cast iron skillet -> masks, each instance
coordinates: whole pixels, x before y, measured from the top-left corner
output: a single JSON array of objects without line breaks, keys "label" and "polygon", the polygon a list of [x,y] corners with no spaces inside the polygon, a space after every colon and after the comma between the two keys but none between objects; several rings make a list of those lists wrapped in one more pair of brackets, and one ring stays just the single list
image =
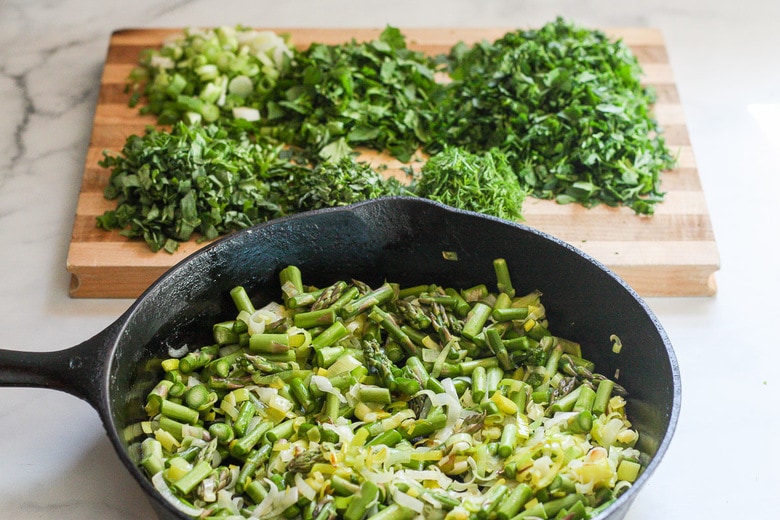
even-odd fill
[{"label": "cast iron skillet", "polygon": [[[187,518],[162,499],[131,458],[126,432],[129,426],[144,418],[142,402],[159,372],[159,360],[168,356],[168,349],[186,343],[194,348],[209,342],[211,325],[218,320],[234,318],[236,312],[228,291],[239,283],[246,287],[256,304],[279,299],[278,271],[289,264],[298,265],[307,284],[323,286],[340,279],[356,278],[375,286],[386,280],[412,285],[430,282],[463,288],[496,279],[491,260],[503,256],[508,262],[514,284],[519,293],[540,289],[554,334],[581,341],[585,356],[595,362],[599,372],[612,377],[619,368],[619,382],[628,389],[630,417],[642,436],[640,447],[648,456],[648,467],[632,487],[598,518],[602,520],[623,518],[634,498],[658,465],[671,440],[679,414],[681,398],[680,375],[673,349],[660,323],[637,294],[608,269],[566,243],[525,226],[474,213],[457,210],[423,199],[393,197],[278,219],[222,238],[179,263],[154,283],[112,325],[85,342],[63,351],[41,353],[0,350],[0,386],[28,386],[50,388],[69,392],[94,406],[121,461],[141,486],[160,520]],[[625,347],[619,355],[612,352],[609,335],[617,333]]]}]

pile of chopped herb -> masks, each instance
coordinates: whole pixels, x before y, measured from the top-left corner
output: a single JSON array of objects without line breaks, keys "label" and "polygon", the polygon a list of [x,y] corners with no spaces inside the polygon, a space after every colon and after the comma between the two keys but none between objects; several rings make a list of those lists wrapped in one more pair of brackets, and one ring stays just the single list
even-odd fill
[{"label": "pile of chopped herb", "polygon": [[277,188],[278,202],[287,214],[338,206],[343,206],[362,201],[387,196],[413,194],[394,178],[386,178],[365,162],[357,162],[353,156],[345,156],[338,160],[321,162],[312,167],[300,166],[285,172],[285,177],[277,180],[274,184]]},{"label": "pile of chopped herb", "polygon": [[326,162],[315,165],[302,164],[293,151],[251,139],[249,133],[233,126],[189,125],[179,122],[169,131],[148,129],[143,136],[130,135],[120,155],[105,154],[100,166],[113,170],[104,194],[107,199],[118,201],[116,209],[107,211],[96,219],[98,226],[106,230],[118,229],[123,236],[143,238],[152,251],[164,250],[172,254],[180,243],[191,239],[206,240],[287,214],[360,201],[400,193],[401,187],[397,180],[387,180],[365,163],[358,163],[352,155],[335,162]]},{"label": "pile of chopped herb", "polygon": [[244,133],[229,133],[226,128],[215,125],[193,126],[178,123],[169,131],[149,129],[142,136],[130,135],[120,155],[113,156],[105,152],[99,166],[113,170],[104,194],[107,199],[117,200],[117,209],[108,211],[97,219],[98,226],[107,229],[121,229],[120,233],[128,237],[142,237],[153,252],[162,249],[172,253],[181,241],[188,241],[194,233],[207,240],[279,215],[279,209],[269,198],[270,188],[264,178],[272,168],[286,167],[289,160],[281,155],[279,148],[250,142]]},{"label": "pile of chopped herb", "polygon": [[[389,26],[375,40],[334,45],[315,43],[300,51],[274,33],[243,28],[190,29],[156,49],[146,49],[130,77],[131,105],[144,101],[141,112],[156,115],[159,125],[173,125],[171,129],[149,129],[144,136],[129,136],[120,156],[105,154],[100,166],[113,170],[105,196],[118,202],[117,208],[98,217],[98,226],[145,239],[151,249],[171,252],[194,235],[205,240],[282,215],[400,193],[428,198],[456,207],[517,220],[526,196],[592,205],[629,206],[638,214],[653,214],[655,204],[663,200],[659,174],[675,164],[651,112],[655,94],[641,83],[642,70],[629,48],[601,32],[578,27],[559,18],[538,29],[509,32],[496,41],[454,45],[446,55],[428,56],[408,48],[403,33]],[[356,148],[377,149],[408,163],[420,150],[430,156],[407,188],[355,159]],[[437,82],[439,72],[449,72],[449,80]]]},{"label": "pile of chopped herb", "polygon": [[496,150],[480,153],[471,153],[459,148],[446,147],[440,152],[430,157],[415,177],[414,190],[418,196],[437,201],[450,206],[472,211],[489,214],[510,220],[518,220],[522,218],[522,207],[526,194],[517,177],[509,166],[505,154]]},{"label": "pile of chopped herb", "polygon": [[436,96],[441,87],[435,80],[436,64],[434,59],[407,48],[405,38],[397,28],[387,27],[376,40],[365,42],[354,41],[338,45],[313,44],[304,51],[297,53],[290,70],[279,79],[265,108],[263,125],[281,141],[318,152],[323,158],[338,159],[355,147],[362,147],[385,151],[405,162],[428,140],[429,127],[434,117]]},{"label": "pile of chopped herb", "polygon": [[629,206],[639,214],[652,214],[654,205],[664,197],[659,190],[659,173],[673,165],[674,159],[666,148],[659,126],[650,113],[655,94],[641,83],[642,70],[630,49],[620,41],[612,42],[603,32],[578,27],[559,18],[537,30],[520,30],[508,33],[494,42],[483,41],[470,47],[460,43],[452,48],[449,57],[452,81],[441,103],[432,144],[427,148],[434,151],[448,145],[460,146],[474,152],[497,148],[504,152],[523,184],[531,188],[533,197],[556,200],[561,203],[578,202],[589,208],[600,203]]}]

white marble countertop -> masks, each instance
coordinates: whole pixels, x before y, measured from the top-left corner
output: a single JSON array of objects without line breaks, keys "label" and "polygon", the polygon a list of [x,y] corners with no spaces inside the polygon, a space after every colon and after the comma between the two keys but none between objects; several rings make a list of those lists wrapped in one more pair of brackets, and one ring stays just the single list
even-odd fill
[{"label": "white marble countertop", "polygon": [[[648,302],[666,328],[677,352],[683,380],[683,404],[676,436],[662,463],[629,512],[627,520],[771,518],[780,488],[780,451],[777,447],[780,351],[776,315],[780,281],[777,255],[780,221],[775,209],[780,187],[780,4],[773,0],[657,0],[616,2],[595,0],[417,0],[371,1],[275,0],[176,1],[0,0],[0,286],[0,347],[34,351],[57,350],[77,344],[106,327],[131,304],[128,300],[71,300],[65,260],[106,49],[111,32],[119,28],[235,24],[270,27],[359,26],[539,26],[558,15],[592,27],[641,26],[660,28],[664,33],[721,254],[717,296],[710,298],[652,298]],[[120,465],[95,412],[85,403],[64,393],[35,389],[1,388],[0,401],[0,519],[148,519],[154,516],[141,491]]]}]

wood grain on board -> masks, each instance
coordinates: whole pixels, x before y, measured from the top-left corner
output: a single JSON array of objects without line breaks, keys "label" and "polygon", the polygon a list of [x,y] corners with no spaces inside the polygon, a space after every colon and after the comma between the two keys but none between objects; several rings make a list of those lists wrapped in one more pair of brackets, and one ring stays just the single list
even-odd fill
[{"label": "wood grain on board", "polygon": [[[604,29],[610,36],[622,39],[637,56],[645,74],[643,80],[655,89],[658,98],[652,110],[663,130],[667,145],[679,155],[675,169],[662,174],[662,189],[667,195],[651,217],[636,215],[631,209],[600,206],[588,210],[576,204],[560,205],[552,201],[527,198],[523,210],[527,224],[568,242],[599,260],[619,275],[642,296],[710,296],[716,293],[715,273],[720,265],[719,255],[682,108],[662,34],[653,28]],[[204,245],[193,242],[183,243],[175,254],[151,252],[143,241],[127,239],[115,231],[109,232],[97,228],[94,219],[117,204],[102,197],[111,172],[98,166],[104,150],[118,154],[130,134],[142,134],[147,125],[154,124],[154,118],[139,116],[137,108],[130,108],[124,88],[129,74],[143,49],[160,46],[169,36],[181,33],[181,29],[128,29],[115,32],[110,39],[77,206],[66,266],[72,276],[70,293],[73,297],[96,298],[135,298],[169,268]],[[497,39],[511,29],[401,29],[410,47],[432,54],[443,53],[460,40],[466,43]],[[382,29],[272,29],[287,34],[295,45],[304,48],[313,42],[336,44],[354,39],[360,41],[376,38]],[[387,163],[389,174],[399,174],[401,164],[373,153],[367,160]]]}]

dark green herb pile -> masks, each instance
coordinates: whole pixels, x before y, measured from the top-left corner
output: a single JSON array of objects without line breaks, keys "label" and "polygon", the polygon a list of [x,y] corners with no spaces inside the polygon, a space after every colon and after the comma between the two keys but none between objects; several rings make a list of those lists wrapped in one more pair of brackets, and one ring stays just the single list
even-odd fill
[{"label": "dark green herb pile", "polygon": [[495,42],[482,42],[469,47],[461,43],[453,47],[449,56],[452,82],[441,104],[435,134],[436,143],[428,147],[434,152],[445,146],[461,146],[473,152],[496,148],[504,152],[516,173],[536,198],[554,198],[562,203],[577,202],[589,207],[602,203],[628,206],[642,214],[652,214],[654,204],[662,200],[663,195],[659,190],[659,174],[673,165],[674,159],[666,148],[659,127],[649,111],[655,94],[640,83],[642,72],[634,54],[622,42],[612,42],[601,32],[577,27],[560,19],[537,30],[511,32]]},{"label": "dark green herb pile", "polygon": [[404,195],[413,194],[394,178],[386,179],[367,163],[357,161],[351,156],[345,156],[338,160],[321,162],[312,167],[300,166],[291,169],[285,176],[278,179],[275,185],[279,203],[286,214],[346,205],[383,196]]},{"label": "dark green herb pile", "polygon": [[[375,41],[328,45],[316,43],[300,51],[276,34],[239,27],[199,31],[187,30],[182,38],[144,52],[128,83],[132,106],[142,101],[141,112],[156,115],[159,125],[174,125],[129,138],[119,157],[106,154],[100,165],[113,171],[105,196],[118,201],[118,207],[98,218],[98,225],[130,237],[143,237],[152,249],[173,252],[180,241],[210,238],[285,214],[402,193],[434,199],[456,207],[519,220],[525,195],[590,206],[601,204],[630,206],[637,214],[651,214],[664,195],[659,190],[660,173],[675,163],[650,112],[654,94],[641,84],[642,71],[629,48],[597,31],[580,28],[559,19],[537,30],[511,32],[493,42],[454,45],[447,55],[429,57],[408,48],[403,33],[388,26]],[[402,186],[356,158],[356,147],[384,151],[404,162],[429,155],[417,173],[409,166],[411,185]],[[450,73],[447,82],[435,80],[441,73]]]},{"label": "dark green herb pile", "polygon": [[150,129],[142,136],[130,136],[120,156],[105,155],[99,166],[113,170],[104,196],[117,200],[117,208],[106,212],[97,219],[98,226],[107,229],[120,229],[123,236],[143,238],[152,251],[174,252],[180,243],[197,235],[199,240],[206,240],[274,218],[307,210],[342,205],[378,197],[401,194],[403,188],[396,180],[388,181],[366,164],[356,162],[351,155],[336,162],[326,162],[311,166],[297,163],[293,153],[278,146],[253,142],[244,131],[228,131],[233,127],[210,124],[190,126],[178,122],[170,132]]},{"label": "dark green herb pile", "polygon": [[265,108],[263,125],[283,142],[320,152],[323,158],[340,158],[352,148],[360,146],[387,152],[407,163],[416,151],[428,141],[429,127],[435,111],[434,99],[441,86],[433,79],[436,67],[433,59],[407,48],[405,38],[398,29],[387,27],[376,40],[360,43],[353,41],[340,45],[313,44],[306,50],[296,54],[294,65],[277,83]]},{"label": "dark green herb pile", "polygon": [[205,239],[211,239],[230,231],[246,227],[277,215],[279,208],[269,200],[270,186],[263,180],[269,169],[286,165],[288,161],[281,158],[278,149],[250,142],[245,133],[232,133],[217,125],[193,126],[177,123],[170,132],[150,129],[142,136],[130,135],[119,157],[105,154],[99,165],[112,170],[109,183],[104,192],[105,198],[117,200],[117,209],[106,212],[97,219],[98,226],[107,229],[121,229],[121,234],[130,237],[142,237],[153,251],[162,249],[172,253],[181,241],[188,241],[195,232]]}]

